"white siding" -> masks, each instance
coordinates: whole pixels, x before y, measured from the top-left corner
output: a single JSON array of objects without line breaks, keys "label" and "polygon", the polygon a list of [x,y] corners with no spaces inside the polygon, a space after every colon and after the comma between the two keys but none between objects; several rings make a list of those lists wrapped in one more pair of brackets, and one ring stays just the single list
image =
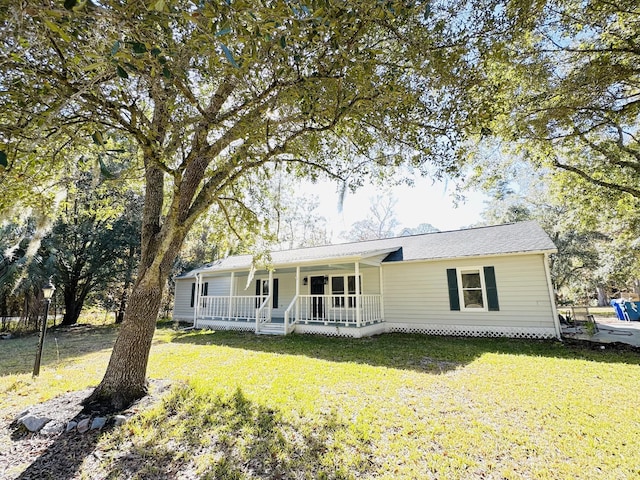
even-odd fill
[{"label": "white siding", "polygon": [[175,282],[175,291],[173,313],[173,320],[178,321],[193,321],[193,308],[190,304],[192,284],[195,283],[195,279],[181,279],[177,278]]},{"label": "white siding", "polygon": [[[193,321],[194,309],[191,305],[191,299],[192,285],[195,284],[195,278],[185,278],[183,279],[177,278],[175,284],[174,308],[173,313],[173,319],[179,321]],[[208,283],[208,295],[213,296],[218,296],[229,295],[230,276],[228,277],[204,277],[202,280],[203,283]]]},{"label": "white siding", "polygon": [[222,277],[203,277],[202,280],[203,283],[208,283],[208,296],[228,296],[230,293],[230,276],[224,276]]},{"label": "white siding", "polygon": [[[554,327],[553,312],[546,280],[543,255],[515,255],[499,257],[473,258],[465,260],[387,264],[383,266],[385,321],[389,324],[399,324],[409,328],[436,325],[446,333],[448,325],[452,331],[488,332],[511,331],[533,332],[539,329],[550,332]],[[446,270],[450,268],[491,266],[495,268],[496,282],[500,311],[450,311]],[[393,331],[393,325],[388,328]]]}]

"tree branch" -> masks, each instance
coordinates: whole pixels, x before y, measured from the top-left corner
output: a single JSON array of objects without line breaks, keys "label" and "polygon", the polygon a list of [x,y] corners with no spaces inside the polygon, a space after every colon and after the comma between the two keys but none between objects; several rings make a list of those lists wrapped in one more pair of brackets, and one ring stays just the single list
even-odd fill
[{"label": "tree branch", "polygon": [[574,166],[562,163],[556,159],[554,159],[552,164],[556,167],[576,174],[590,183],[603,187],[627,193],[637,198],[640,198],[640,189],[605,181],[597,179],[580,169]]}]

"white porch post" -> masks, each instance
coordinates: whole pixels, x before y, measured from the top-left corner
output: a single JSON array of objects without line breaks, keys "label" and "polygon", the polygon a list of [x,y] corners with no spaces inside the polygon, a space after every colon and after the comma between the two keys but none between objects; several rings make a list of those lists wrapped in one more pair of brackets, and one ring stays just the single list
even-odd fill
[{"label": "white porch post", "polygon": [[380,295],[379,306],[380,310],[380,314],[379,316],[381,321],[384,321],[384,287],[382,265],[379,265],[379,275],[380,289],[379,287]]},{"label": "white porch post", "polygon": [[359,275],[360,277],[359,268],[359,262],[355,262],[355,291],[356,299],[355,297],[356,305],[356,326],[359,327],[361,326],[362,316],[362,301],[361,297]]},{"label": "white porch post", "polygon": [[296,299],[295,312],[295,319],[296,323],[299,320],[300,316],[300,302],[299,298],[300,292],[300,266],[296,266],[296,287],[295,294],[297,301]]},{"label": "white porch post", "polygon": [[232,306],[234,292],[235,272],[231,272],[230,283],[229,295],[228,314],[228,320],[231,320],[233,311]]},{"label": "white porch post", "polygon": [[194,297],[194,329],[197,328],[197,322],[199,314],[200,296],[200,274],[197,272],[196,277]]},{"label": "white porch post", "polygon": [[269,313],[268,317],[268,321],[271,322],[272,314],[272,305],[273,293],[273,270],[269,270],[268,283],[268,288],[269,294],[267,298],[268,303],[266,308]]}]

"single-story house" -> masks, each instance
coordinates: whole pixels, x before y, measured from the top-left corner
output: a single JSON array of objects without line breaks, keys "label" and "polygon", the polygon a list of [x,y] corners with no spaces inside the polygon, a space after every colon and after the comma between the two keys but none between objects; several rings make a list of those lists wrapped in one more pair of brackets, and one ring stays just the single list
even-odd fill
[{"label": "single-story house", "polygon": [[501,225],[272,252],[268,266],[255,266],[251,255],[230,256],[183,274],[175,279],[174,320],[192,323],[195,328],[247,330],[263,334],[315,333],[329,335],[360,337],[387,332],[413,332],[444,335],[520,337],[529,338],[559,338],[561,334],[550,275],[548,256],[557,251],[552,241],[536,222],[528,221]]}]

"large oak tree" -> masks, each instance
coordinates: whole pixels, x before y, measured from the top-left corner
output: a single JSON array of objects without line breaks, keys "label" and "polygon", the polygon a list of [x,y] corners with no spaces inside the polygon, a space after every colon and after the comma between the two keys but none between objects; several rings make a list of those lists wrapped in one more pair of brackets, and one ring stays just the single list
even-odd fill
[{"label": "large oak tree", "polygon": [[640,200],[640,4],[635,0],[561,0],[533,2],[518,0],[505,1],[507,11],[512,11],[517,28],[513,28],[483,52],[481,61],[484,79],[475,89],[476,101],[480,103],[478,124],[486,139],[492,135],[502,140],[505,150],[519,155],[537,166],[549,167],[570,173],[569,178],[597,196],[599,187],[620,198],[627,195]]},{"label": "large oak tree", "polygon": [[455,173],[458,141],[466,127],[475,125],[464,106],[469,85],[474,83],[477,53],[492,27],[491,15],[467,2],[345,1],[314,0],[214,1],[162,0],[135,1],[25,0],[2,7],[0,101],[0,182],[9,190],[22,183],[28,194],[16,191],[15,199],[47,198],[43,183],[54,190],[56,173],[74,160],[72,146],[92,144],[98,150],[122,137],[136,143],[145,191],[141,239],[141,263],[125,315],[105,376],[88,401],[117,409],[146,394],[146,366],[164,285],[187,233],[202,213],[212,210],[232,224],[251,217],[245,207],[260,191],[275,167],[311,179],[324,174],[357,186],[370,175],[383,176],[402,163],[437,174]]}]

